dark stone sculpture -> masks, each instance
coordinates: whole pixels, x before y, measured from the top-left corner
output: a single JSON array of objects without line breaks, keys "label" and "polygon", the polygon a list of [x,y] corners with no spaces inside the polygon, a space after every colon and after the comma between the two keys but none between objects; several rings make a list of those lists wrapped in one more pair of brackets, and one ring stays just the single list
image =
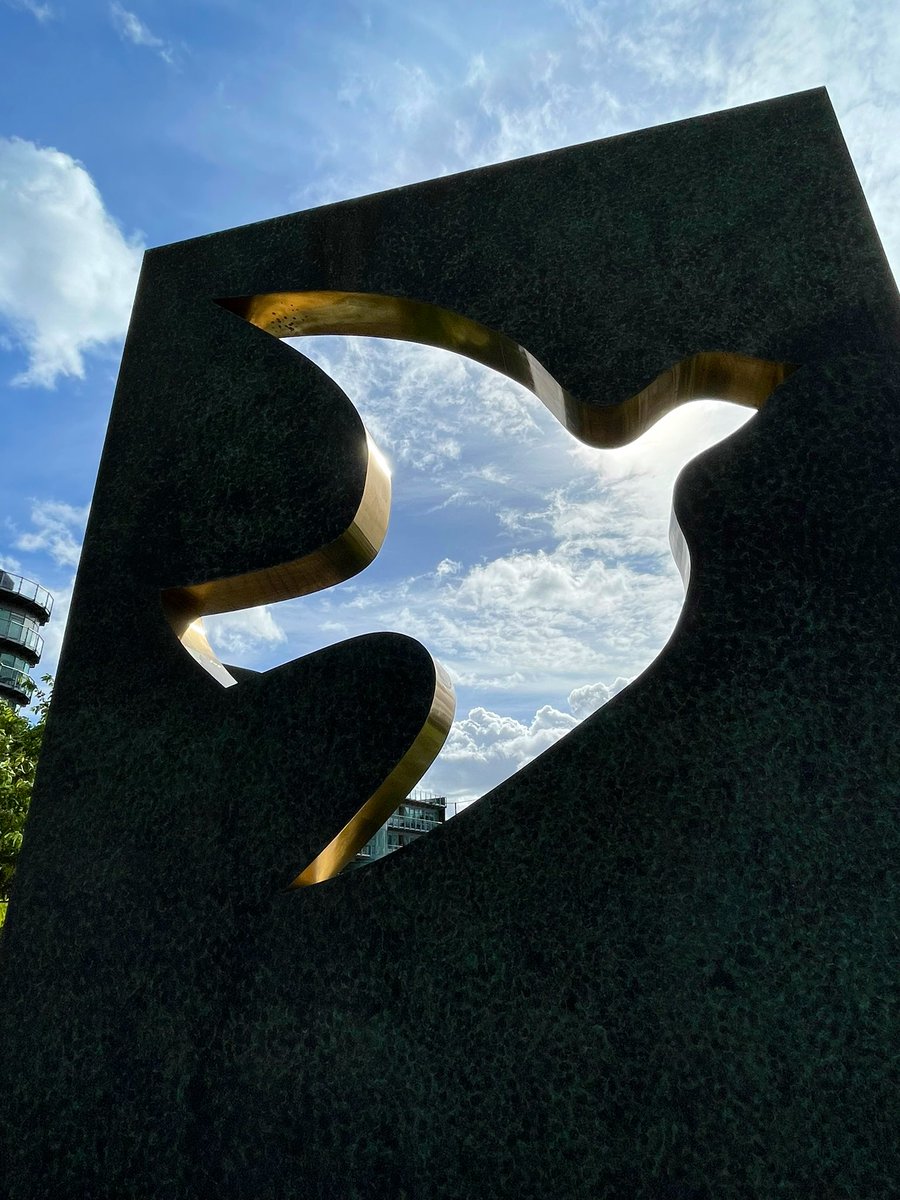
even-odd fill
[{"label": "dark stone sculpture", "polygon": [[[817,91],[448,178],[155,250],[146,259],[94,499],[35,796],[2,948],[2,1197],[359,1199],[877,1197],[897,1195],[897,918],[900,589],[900,302],[825,93]],[[580,437],[614,441],[697,390],[762,406],[757,418],[683,471],[674,504],[692,562],[686,606],[672,640],[645,675],[553,748],[440,831],[367,869],[319,885],[285,890],[417,745],[423,727],[449,719],[437,669],[425,649],[399,634],[356,639],[225,688],[191,659],[176,636],[200,612],[271,596],[282,564],[327,561],[338,575],[354,569],[344,544],[366,490],[371,454],[352,405],[315,366],[247,321],[281,332],[361,325],[462,347],[528,381]]]}]

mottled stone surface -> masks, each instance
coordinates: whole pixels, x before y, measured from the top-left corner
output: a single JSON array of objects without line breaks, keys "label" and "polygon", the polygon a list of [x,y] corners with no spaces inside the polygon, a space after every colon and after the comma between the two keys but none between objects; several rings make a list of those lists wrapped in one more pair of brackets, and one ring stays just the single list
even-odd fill
[{"label": "mottled stone surface", "polygon": [[[885,1197],[898,1194],[897,873],[900,860],[900,530],[900,305],[826,97],[816,92],[434,182],[155,251],[147,256],[94,500],[36,794],[2,950],[0,1194],[7,1200],[59,1197],[359,1200],[584,1197],[708,1200],[750,1197]],[[682,618],[666,649],[638,681],[540,758],[441,830],[365,870],[288,895],[282,887],[370,793],[414,736],[433,687],[432,659],[415,641],[389,633],[342,644],[223,690],[185,655],[161,612],[160,590],[294,558],[353,516],[362,485],[363,430],[349,401],[307,360],[213,304],[214,298],[297,288],[379,291],[437,302],[516,338],[580,399],[612,404],[685,355],[721,348],[800,364],[752,422],[682,472],[675,510],[691,551],[692,579]]]}]

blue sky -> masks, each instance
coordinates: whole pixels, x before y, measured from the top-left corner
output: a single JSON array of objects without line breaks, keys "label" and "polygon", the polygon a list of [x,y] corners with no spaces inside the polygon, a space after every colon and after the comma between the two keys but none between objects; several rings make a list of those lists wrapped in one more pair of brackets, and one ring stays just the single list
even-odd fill
[{"label": "blue sky", "polygon": [[[3,465],[0,475],[0,563],[43,583],[58,596],[42,668],[54,671],[142,249],[446,173],[825,84],[829,90],[895,273],[900,262],[900,25],[894,0],[636,0],[630,4],[561,0],[515,3],[356,2],[255,4],[245,0],[0,0],[0,383]],[[345,388],[393,466],[395,503],[383,554],[364,575],[320,596],[208,621],[212,639],[227,660],[262,669],[362,631],[392,628],[418,637],[450,670],[458,695],[457,723],[424,784],[462,801],[481,794],[561,736],[651,662],[675,626],[683,591],[666,542],[672,482],[684,461],[742,424],[746,412],[702,401],[667,417],[635,445],[616,452],[589,451],[569,438],[529,393],[487,370],[429,347],[321,337],[301,344]]]}]

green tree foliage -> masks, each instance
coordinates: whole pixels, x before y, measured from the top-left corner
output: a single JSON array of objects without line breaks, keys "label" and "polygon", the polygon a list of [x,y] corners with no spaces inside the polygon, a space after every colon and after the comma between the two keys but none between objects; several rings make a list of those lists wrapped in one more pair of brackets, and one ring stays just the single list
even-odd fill
[{"label": "green tree foliage", "polygon": [[[49,694],[36,688],[33,699],[33,706],[38,716],[33,725],[14,708],[0,700],[0,926],[5,918],[6,904],[15,871],[18,854],[22,844],[23,830],[30,803],[38,756],[40,751],[49,702]],[[44,682],[50,684],[50,676],[44,676]]]}]

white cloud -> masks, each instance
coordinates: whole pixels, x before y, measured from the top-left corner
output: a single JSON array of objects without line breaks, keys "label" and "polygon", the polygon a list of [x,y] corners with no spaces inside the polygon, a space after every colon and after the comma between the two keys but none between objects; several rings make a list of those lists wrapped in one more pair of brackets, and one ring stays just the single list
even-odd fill
[{"label": "white cloud", "polygon": [[164,61],[171,65],[174,60],[172,48],[162,39],[153,34],[134,13],[127,10],[117,3],[112,3],[109,10],[112,23],[121,37],[137,46],[141,46],[156,50]]},{"label": "white cloud", "polygon": [[569,693],[568,700],[569,708],[580,721],[593,713],[629,684],[632,680],[618,676],[612,684],[605,684],[601,682],[585,685],[575,689]]},{"label": "white cloud", "polygon": [[529,761],[578,724],[576,717],[560,712],[548,704],[538,710],[529,726],[510,717],[506,717],[481,707],[471,709],[466,717],[455,722],[445,750],[446,759],[472,758],[484,760],[502,758],[518,767]]},{"label": "white cloud", "polygon": [[665,570],[613,561],[607,564],[595,553],[583,553],[560,544],[533,552],[517,552],[471,566],[465,573],[432,589],[418,582],[401,596],[382,594],[377,607],[385,622],[393,615],[395,628],[419,638],[473,690],[501,690],[522,695],[567,694],[573,687],[606,675],[632,677],[651,661],[674,625],[682,600],[681,584],[666,555]]},{"label": "white cloud", "polygon": [[466,716],[455,722],[440,757],[441,767],[439,773],[432,769],[432,776],[452,779],[452,788],[442,787],[442,793],[457,801],[466,801],[476,798],[530,761],[577,725],[576,717],[544,704],[528,724],[482,707],[472,708]]},{"label": "white cloud", "polygon": [[[377,444],[393,461],[434,478],[450,467],[461,498],[466,496],[465,476],[454,464],[465,461],[467,471],[473,472],[472,455],[492,439],[495,448],[514,454],[520,445],[534,443],[548,419],[540,401],[525,389],[493,371],[446,350],[408,343],[358,337],[312,337],[290,340],[290,344],[312,360],[336,381],[360,410]],[[473,469],[488,473],[492,482],[501,482],[510,473],[496,460],[479,464]]]},{"label": "white cloud", "polygon": [[83,535],[89,508],[78,508],[68,504],[55,501],[40,501],[34,503],[31,510],[32,530],[19,535],[14,542],[16,548],[31,553],[43,552],[48,554],[57,565],[75,567],[79,560]]},{"label": "white cloud", "polygon": [[394,102],[393,121],[401,132],[416,126],[439,99],[439,89],[426,71],[419,65],[408,67],[401,63],[397,63],[395,68],[399,82],[398,92]]},{"label": "white cloud", "polygon": [[619,677],[612,684],[596,683],[574,689],[569,696],[570,713],[564,712],[548,704],[542,705],[527,722],[478,705],[454,723],[442,753],[426,779],[425,787],[439,790],[459,805],[464,805],[495,787],[512,773],[520,769],[576,727],[582,719],[594,712],[625,687],[631,680]]},{"label": "white cloud", "polygon": [[210,643],[222,658],[229,661],[250,656],[263,644],[271,646],[284,642],[286,635],[267,605],[240,611],[206,617],[204,623]]},{"label": "white cloud", "polygon": [[336,87],[354,107],[343,127],[323,130],[317,177],[296,196],[302,205],[337,200],[514,157],[646,127],[809,88],[827,85],[892,262],[900,267],[900,140],[896,135],[900,103],[900,29],[895,0],[655,0],[636,0],[625,6],[590,0],[557,0],[553,6],[542,6],[539,19],[528,13],[499,39],[485,36],[482,24],[475,27],[465,46],[437,62],[424,56],[416,40],[402,41],[388,57],[349,48]]},{"label": "white cloud", "polygon": [[593,54],[604,51],[610,42],[609,22],[601,13],[599,4],[591,6],[581,0],[556,0],[560,7],[571,17],[578,32],[578,43],[584,49]]},{"label": "white cloud", "polygon": [[0,311],[15,342],[28,353],[28,367],[12,382],[52,387],[60,375],[84,377],[84,353],[120,339],[126,330],[143,249],[137,242],[127,240],[106,210],[90,175],[80,163],[62,152],[15,138],[0,140],[0,225],[4,233],[0,264]]},{"label": "white cloud", "polygon": [[48,3],[40,3],[39,0],[7,0],[8,5],[13,8],[30,13],[40,23],[44,23],[56,16],[54,9]]}]

